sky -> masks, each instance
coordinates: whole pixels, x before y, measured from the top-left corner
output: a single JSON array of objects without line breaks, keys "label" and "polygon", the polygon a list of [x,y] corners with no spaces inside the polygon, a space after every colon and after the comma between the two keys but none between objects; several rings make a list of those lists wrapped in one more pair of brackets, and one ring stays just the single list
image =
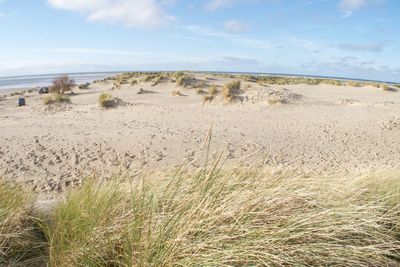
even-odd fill
[{"label": "sky", "polygon": [[184,70],[258,72],[332,76],[400,82],[400,0],[191,0],[0,0],[0,76],[55,73],[139,70]]}]

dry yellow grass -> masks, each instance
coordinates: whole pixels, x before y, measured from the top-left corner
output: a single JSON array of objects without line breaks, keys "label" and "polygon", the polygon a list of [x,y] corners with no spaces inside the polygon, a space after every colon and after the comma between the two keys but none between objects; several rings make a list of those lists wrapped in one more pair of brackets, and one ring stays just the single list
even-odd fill
[{"label": "dry yellow grass", "polygon": [[46,105],[50,105],[56,103],[70,103],[70,97],[67,95],[55,93],[50,95],[49,95],[43,98],[43,104]]},{"label": "dry yellow grass", "polygon": [[212,87],[211,85],[208,89],[208,94],[214,96],[218,94],[218,90],[216,86],[214,84]]},{"label": "dry yellow grass", "polygon": [[[253,168],[220,166],[217,160],[212,166],[193,172],[186,172],[182,168],[170,173],[156,173],[138,178],[116,177],[106,181],[95,178],[87,179],[83,186],[72,190],[41,223],[39,228],[46,236],[47,255],[42,258],[51,266],[258,266],[398,266],[400,258],[400,219],[399,215],[400,185],[398,172],[384,172],[366,176],[334,175],[304,176],[293,172],[277,171],[259,167]],[[26,208],[30,204],[23,201],[12,205],[8,216],[14,216],[14,211]],[[12,190],[12,194],[0,194],[0,207],[16,198]],[[17,228],[2,228],[9,232]],[[2,257],[4,264],[8,265],[7,259]]]},{"label": "dry yellow grass", "polygon": [[99,98],[98,103],[99,101],[99,106],[103,108],[107,108],[114,107],[116,103],[115,104],[115,99],[113,98],[111,94],[103,93],[99,96]]}]

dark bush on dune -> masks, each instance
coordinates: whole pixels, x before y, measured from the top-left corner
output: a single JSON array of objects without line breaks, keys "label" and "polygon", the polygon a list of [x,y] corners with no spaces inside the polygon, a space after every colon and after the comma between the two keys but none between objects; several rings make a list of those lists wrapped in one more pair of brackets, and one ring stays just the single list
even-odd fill
[{"label": "dark bush on dune", "polygon": [[72,88],[76,86],[75,82],[74,80],[69,78],[70,77],[66,75],[56,78],[53,82],[53,86],[50,87],[50,92],[52,93],[56,93],[63,94],[68,91],[71,91],[72,93]]}]

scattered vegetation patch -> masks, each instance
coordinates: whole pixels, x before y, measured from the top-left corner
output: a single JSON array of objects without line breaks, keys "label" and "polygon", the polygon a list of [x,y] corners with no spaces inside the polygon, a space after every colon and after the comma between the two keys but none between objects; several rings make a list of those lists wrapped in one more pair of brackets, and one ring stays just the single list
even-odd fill
[{"label": "scattered vegetation patch", "polygon": [[229,102],[232,102],[236,97],[239,94],[241,86],[241,81],[239,80],[237,80],[226,84],[223,89],[222,91],[222,95],[223,99]]},{"label": "scattered vegetation patch", "polygon": [[208,93],[209,95],[214,96],[218,94],[219,92],[216,86],[214,85],[213,85],[208,88]]},{"label": "scattered vegetation patch", "polygon": [[90,85],[92,84],[89,83],[84,83],[86,84],[81,84],[79,85],[79,89],[89,89]]},{"label": "scattered vegetation patch", "polygon": [[116,106],[116,99],[111,96],[113,95],[106,93],[102,93],[99,97],[99,106],[103,108],[110,108]]},{"label": "scattered vegetation patch", "polygon": [[176,82],[177,86],[185,88],[192,86],[193,81],[193,77],[186,75],[181,75],[176,78]]},{"label": "scattered vegetation patch", "polygon": [[45,105],[49,105],[57,103],[70,103],[71,101],[69,96],[57,93],[54,93],[50,95],[43,98],[43,104]]},{"label": "scattered vegetation patch", "polygon": [[364,85],[360,82],[354,81],[348,81],[347,84],[348,86],[355,87],[361,87]]},{"label": "scattered vegetation patch", "polygon": [[382,90],[387,91],[389,91],[394,90],[392,88],[385,84],[382,85]]},{"label": "scattered vegetation patch", "polygon": [[56,78],[53,82],[53,87],[52,85],[49,89],[50,93],[64,94],[65,92],[70,91],[72,92],[72,90],[76,85],[74,80],[69,78],[70,77],[66,75]]}]

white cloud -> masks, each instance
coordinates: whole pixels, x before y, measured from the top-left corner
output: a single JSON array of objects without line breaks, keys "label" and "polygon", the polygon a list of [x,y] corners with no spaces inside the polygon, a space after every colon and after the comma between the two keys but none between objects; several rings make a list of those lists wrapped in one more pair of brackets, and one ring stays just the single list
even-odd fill
[{"label": "white cloud", "polygon": [[209,28],[197,25],[192,25],[190,26],[186,26],[181,28],[183,29],[197,35],[198,35],[221,38],[227,41],[237,43],[249,47],[259,49],[272,49],[278,47],[277,45],[267,40],[258,39],[243,37],[221,31],[217,31]]},{"label": "white cloud", "polygon": [[363,44],[342,44],[338,46],[339,48],[343,50],[354,51],[358,51],[377,52],[381,52],[384,48],[384,44],[380,43],[367,43]]},{"label": "white cloud", "polygon": [[224,23],[224,27],[226,31],[233,33],[239,33],[246,32],[250,30],[250,25],[247,23],[241,21],[233,20],[229,20]]},{"label": "white cloud", "polygon": [[130,27],[154,27],[161,26],[174,19],[174,18],[166,13],[165,8],[167,6],[175,4],[175,0],[164,0],[162,1],[150,0],[75,0],[48,0],[48,3],[55,8],[80,12],[86,15],[89,21],[102,21],[114,23],[122,23]]},{"label": "white cloud", "polygon": [[382,1],[380,0],[341,0],[339,4],[339,8],[344,12],[344,18],[351,16],[354,11],[375,3]]},{"label": "white cloud", "polygon": [[209,0],[206,4],[206,9],[212,11],[225,7],[228,7],[233,5],[235,1],[236,0]]}]

